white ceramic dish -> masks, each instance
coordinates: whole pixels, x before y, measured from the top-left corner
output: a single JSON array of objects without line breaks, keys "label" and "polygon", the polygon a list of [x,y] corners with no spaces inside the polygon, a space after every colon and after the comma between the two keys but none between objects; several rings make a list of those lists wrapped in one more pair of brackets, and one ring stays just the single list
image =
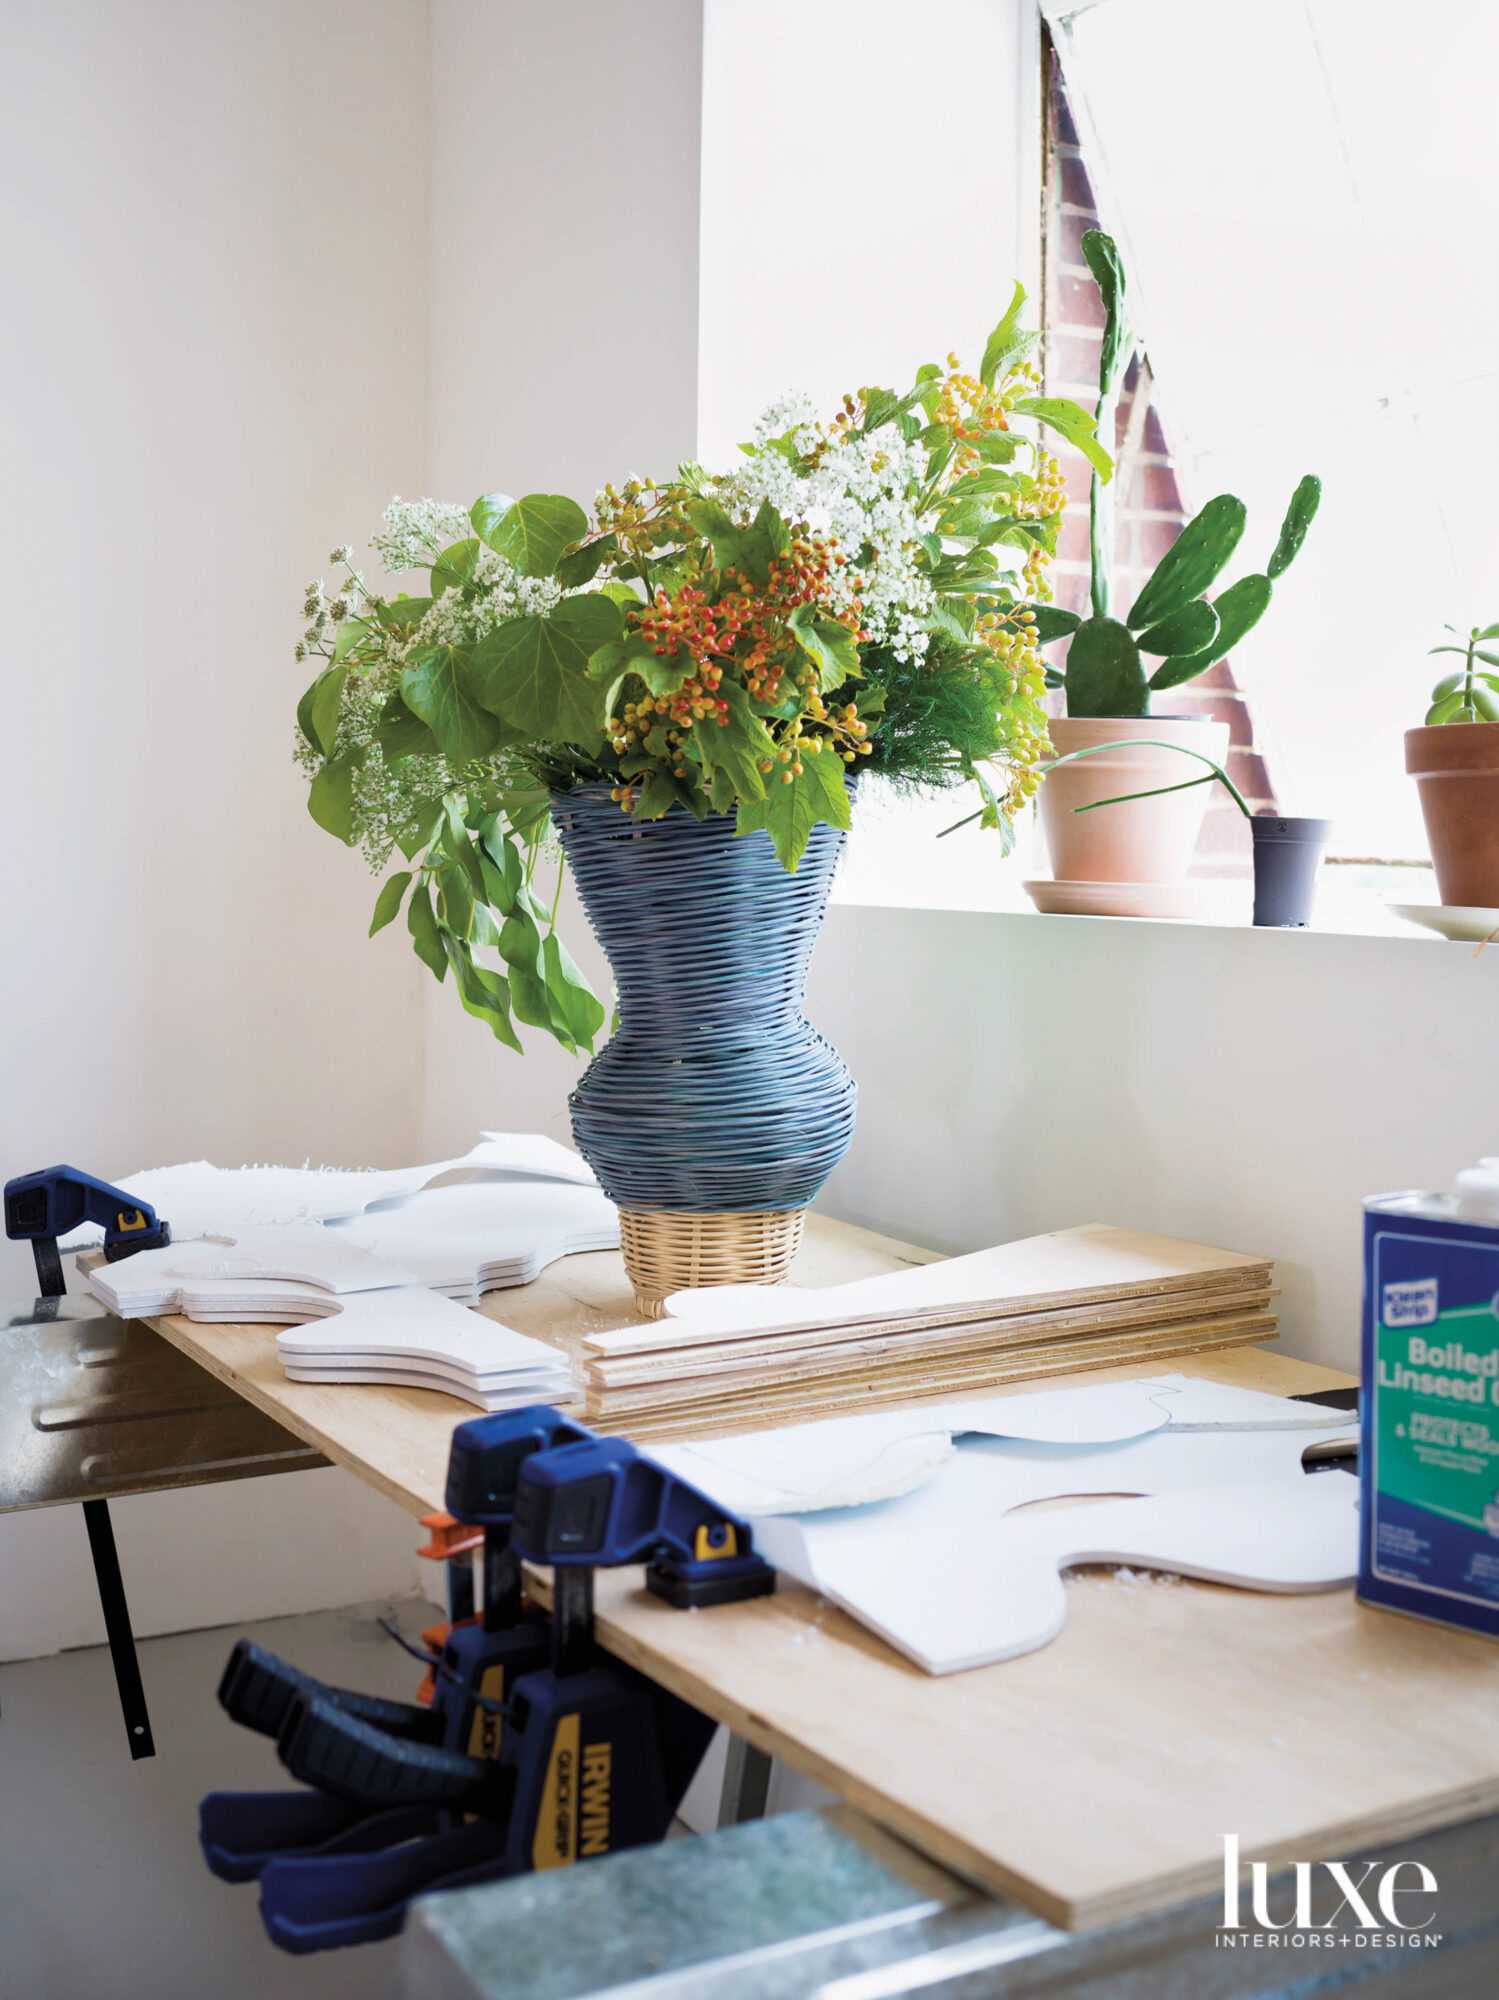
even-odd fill
[{"label": "white ceramic dish", "polygon": [[1201,919],[1209,906],[1212,884],[1190,880],[1164,883],[1092,882],[1069,880],[1027,880],[1022,885],[1040,913],[1164,919]]},{"label": "white ceramic dish", "polygon": [[1492,938],[1499,941],[1499,910],[1470,906],[1406,905],[1390,903],[1386,907],[1398,918],[1435,932],[1451,941],[1482,942]]}]

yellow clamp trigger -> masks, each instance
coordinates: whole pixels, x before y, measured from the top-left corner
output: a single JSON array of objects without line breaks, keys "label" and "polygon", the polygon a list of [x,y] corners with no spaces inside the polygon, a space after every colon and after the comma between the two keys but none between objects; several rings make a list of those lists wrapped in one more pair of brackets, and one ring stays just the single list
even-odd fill
[{"label": "yellow clamp trigger", "polygon": [[131,1232],[145,1229],[147,1225],[145,1216],[139,1209],[118,1212],[116,1227],[120,1232]]},{"label": "yellow clamp trigger", "polygon": [[710,1528],[706,1525],[699,1525],[696,1531],[694,1549],[695,1560],[708,1561],[736,1556],[738,1552],[736,1530],[731,1524],[724,1524],[720,1531],[724,1539],[720,1545],[714,1546],[710,1539]]}]

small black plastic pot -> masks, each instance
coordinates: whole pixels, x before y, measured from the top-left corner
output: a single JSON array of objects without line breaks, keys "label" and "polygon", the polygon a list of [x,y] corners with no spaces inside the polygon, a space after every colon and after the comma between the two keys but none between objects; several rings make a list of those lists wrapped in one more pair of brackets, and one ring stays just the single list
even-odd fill
[{"label": "small black plastic pot", "polygon": [[1291,818],[1255,815],[1252,819],[1255,894],[1252,924],[1259,927],[1304,927],[1309,923],[1314,897],[1316,872],[1322,851],[1331,831],[1331,822],[1323,819]]}]

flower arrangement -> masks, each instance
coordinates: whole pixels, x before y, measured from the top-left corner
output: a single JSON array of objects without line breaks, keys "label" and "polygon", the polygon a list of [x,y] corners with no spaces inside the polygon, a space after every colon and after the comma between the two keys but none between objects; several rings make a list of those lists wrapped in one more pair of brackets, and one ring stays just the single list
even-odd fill
[{"label": "flower arrangement", "polygon": [[[345,546],[332,554],[338,580],[308,585],[298,658],[323,662],[298,709],[297,757],[310,779],[310,813],[381,871],[397,848],[409,864],[380,889],[371,934],[405,911],[415,950],[440,980],[451,965],[463,1004],[518,1050],[515,1022],[545,1029],[570,1048],[591,1048],[605,1014],[555,933],[559,875],[549,902],[540,897],[551,794],[604,786],[626,816],[734,814],[740,835],[764,829],[783,868],[794,871],[815,825],[849,826],[849,781],[865,768],[913,789],[976,780],[985,824],[1007,832],[1049,752],[1034,604],[1044,603],[1065,492],[1056,459],[1016,419],[1050,427],[1073,442],[1106,480],[1112,465],[1079,405],[1038,395],[1019,285],[974,374],[928,363],[907,393],[861,388],[825,423],[798,400],[768,410],[730,472],[685,463],[669,481],[630,479],[597,495],[591,516],[565,496],[486,494],[469,507],[393,501],[372,544],[387,575],[428,574],[419,593],[374,590]],[[475,949],[495,950],[504,971],[479,962]]]}]

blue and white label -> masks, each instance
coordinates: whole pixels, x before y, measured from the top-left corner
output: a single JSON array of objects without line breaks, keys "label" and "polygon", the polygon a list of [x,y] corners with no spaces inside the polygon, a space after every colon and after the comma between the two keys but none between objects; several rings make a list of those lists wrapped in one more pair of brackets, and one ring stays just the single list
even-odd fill
[{"label": "blue and white label", "polygon": [[1439,1314],[1437,1277],[1387,1284],[1382,1287],[1382,1322],[1387,1327],[1394,1328],[1430,1325],[1437,1321]]}]

